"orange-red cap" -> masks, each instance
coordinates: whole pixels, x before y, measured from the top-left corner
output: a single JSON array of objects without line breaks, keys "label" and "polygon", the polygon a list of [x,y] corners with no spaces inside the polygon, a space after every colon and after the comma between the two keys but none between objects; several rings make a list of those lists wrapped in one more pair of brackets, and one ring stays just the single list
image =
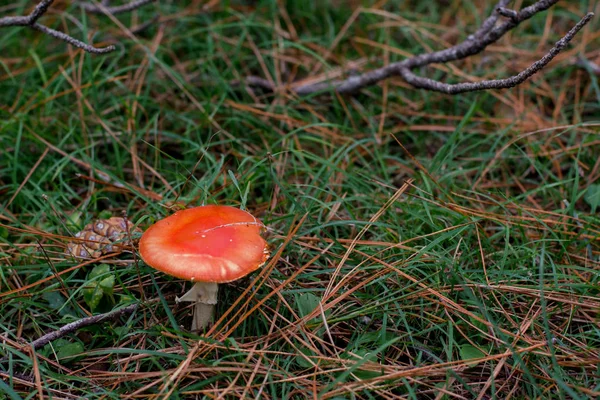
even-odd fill
[{"label": "orange-red cap", "polygon": [[222,283],[236,280],[257,269],[264,264],[269,255],[267,243],[261,235],[264,225],[249,213],[233,207],[209,205],[179,211],[172,215],[155,223],[142,235],[139,245],[140,255],[145,262],[156,269],[173,276],[197,282],[209,282]]}]

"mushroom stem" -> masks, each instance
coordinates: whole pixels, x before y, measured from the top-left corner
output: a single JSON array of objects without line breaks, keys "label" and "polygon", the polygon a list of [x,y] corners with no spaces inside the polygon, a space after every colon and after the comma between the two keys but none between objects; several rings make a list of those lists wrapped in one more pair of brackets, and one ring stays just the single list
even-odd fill
[{"label": "mushroom stem", "polygon": [[217,303],[218,285],[217,283],[209,282],[198,282],[193,285],[193,287],[181,297],[176,297],[176,302],[193,302],[194,304],[193,318],[191,330],[194,331],[198,331],[206,328],[211,321],[214,313],[215,304]]}]

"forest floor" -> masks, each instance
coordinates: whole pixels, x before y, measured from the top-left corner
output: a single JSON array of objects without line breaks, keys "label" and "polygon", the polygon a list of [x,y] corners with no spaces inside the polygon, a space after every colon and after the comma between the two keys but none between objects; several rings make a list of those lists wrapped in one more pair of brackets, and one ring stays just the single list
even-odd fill
[{"label": "forest floor", "polygon": [[[361,8],[361,1],[259,1],[157,2],[115,17],[85,13],[73,2],[56,2],[39,21],[95,45],[117,44],[116,52],[94,56],[28,28],[2,28],[0,39],[0,358],[0,399],[40,398],[251,398],[422,399],[559,398],[582,399],[600,396],[600,92],[597,76],[573,63],[580,55],[599,61],[600,19],[596,17],[549,66],[519,87],[451,96],[413,88],[397,76],[348,96],[327,90],[313,95],[296,96],[288,84],[340,79],[464,40],[494,10],[492,1],[380,1],[371,8]],[[93,220],[125,216],[141,231],[179,208],[206,204],[232,205],[247,210],[265,222],[272,255],[265,266],[241,280],[221,286],[215,324],[207,332],[190,333],[191,307],[174,301],[192,285],[149,268],[134,250],[139,231],[129,231],[133,243],[89,260],[73,259],[64,252],[73,235]],[[589,9],[587,2],[563,2],[529,19],[480,54],[461,61],[419,69],[413,72],[450,83],[512,76],[542,57]],[[90,324],[34,350],[28,343],[69,323],[133,304],[139,307],[108,322]],[[21,0],[1,11],[7,15],[26,14],[34,3]],[[275,92],[245,85],[247,76],[258,76],[278,88]]]}]

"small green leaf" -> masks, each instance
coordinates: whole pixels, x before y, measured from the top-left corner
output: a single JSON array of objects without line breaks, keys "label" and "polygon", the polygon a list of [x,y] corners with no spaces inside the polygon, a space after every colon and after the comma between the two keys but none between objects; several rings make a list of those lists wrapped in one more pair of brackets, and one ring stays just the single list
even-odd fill
[{"label": "small green leaf", "polygon": [[104,210],[100,212],[98,216],[98,219],[109,219],[113,216],[112,215],[111,211],[107,210]]},{"label": "small green leaf", "polygon": [[104,279],[99,282],[99,285],[103,292],[107,295],[112,295],[115,282],[115,277],[112,275]]},{"label": "small green leaf", "polygon": [[83,290],[84,299],[86,303],[92,311],[97,308],[104,294],[104,292],[100,286],[98,282],[90,282]]},{"label": "small green leaf", "polygon": [[299,313],[301,317],[305,317],[311,313],[318,307],[320,302],[319,298],[311,293],[304,293],[296,296],[296,301]]},{"label": "small green leaf", "polygon": [[73,343],[67,342],[62,342],[57,345],[55,343],[56,355],[59,360],[71,359],[76,356],[81,354],[85,350],[82,344],[78,342]]},{"label": "small green leaf", "polygon": [[112,296],[115,283],[115,276],[111,273],[109,264],[101,264],[93,268],[88,275],[88,282],[86,286],[83,290],[83,296],[85,301],[92,311],[97,307],[104,295]]},{"label": "small green leaf", "polygon": [[127,325],[125,326],[117,326],[112,328],[117,337],[124,337],[132,331],[132,327]]},{"label": "small green leaf", "polygon": [[107,264],[100,264],[93,268],[91,272],[90,272],[88,276],[88,280],[94,280],[94,279],[110,273],[110,266]]},{"label": "small green leaf", "polygon": [[50,308],[57,310],[55,309],[60,309],[64,304],[65,303],[65,299],[60,292],[56,291],[47,291],[42,294],[42,298],[46,301],[47,301]]},{"label": "small green leaf", "polygon": [[83,291],[84,299],[92,311],[96,309],[100,303],[104,295],[110,296],[112,297],[115,282],[115,278],[111,271],[109,264],[100,264],[92,269],[88,275],[88,281]]},{"label": "small green leaf", "polygon": [[[299,313],[302,318],[312,313],[315,309],[320,310],[320,298],[315,295],[311,293],[304,293],[296,296],[296,302]],[[321,321],[321,313],[319,312],[316,317],[308,322],[313,323]],[[328,317],[332,311],[330,310],[325,311],[325,316]]]},{"label": "small green leaf", "polygon": [[2,238],[7,239],[9,235],[8,229],[4,227],[0,227],[0,238]]},{"label": "small green leaf", "polygon": [[397,336],[393,332],[387,331],[376,330],[376,331],[365,332],[358,335],[354,341],[352,342],[355,349],[359,349],[363,344],[376,343],[382,343],[391,340]]},{"label": "small green leaf", "polygon": [[588,186],[588,187],[584,197],[585,201],[589,204],[592,209],[592,212],[595,212],[596,208],[600,206],[600,184],[592,184]]},{"label": "small green leaf", "polygon": [[362,380],[373,379],[384,375],[384,371],[376,371],[361,369],[359,369],[352,373],[359,379]]},{"label": "small green leaf", "polygon": [[[469,319],[472,325],[477,328],[481,331],[486,332],[488,328],[487,325],[480,321],[485,320],[485,318],[483,315],[477,314],[473,314],[480,318],[481,319],[477,319],[469,315]],[[474,332],[474,334],[480,334],[480,332]]]},{"label": "small green leaf", "polygon": [[232,348],[238,350],[240,350],[241,349],[235,338],[231,337],[229,337],[225,339],[224,343],[228,348]]},{"label": "small green leaf", "polygon": [[[468,360],[480,358],[485,357],[485,354],[480,350],[476,347],[469,344],[465,344],[467,345],[462,345],[459,350],[461,359],[464,360]],[[467,365],[473,366],[477,364],[479,362],[474,362]]]},{"label": "small green leaf", "polygon": [[42,294],[43,299],[48,303],[49,307],[55,310],[59,310],[59,314],[63,316],[66,315],[77,315],[71,307],[65,305],[66,301],[65,297],[58,291],[50,290]]},{"label": "small green leaf", "polygon": [[122,294],[120,295],[119,304],[122,305],[126,305],[134,303],[136,301],[135,297],[126,294]]},{"label": "small green leaf", "polygon": [[[295,360],[298,365],[303,368],[313,368],[318,362],[316,358],[314,353],[309,349],[305,347],[299,347],[299,352],[302,353],[295,356]],[[309,359],[313,361],[312,364]]]},{"label": "small green leaf", "polygon": [[[377,362],[377,353],[365,348],[356,348],[351,351],[347,351],[343,352],[340,356],[342,359],[351,360],[362,365],[367,362],[371,362],[372,363]],[[345,377],[342,381],[347,381],[351,378],[351,374],[355,377],[361,380],[370,379],[378,377],[384,375],[383,371],[378,371],[369,369],[357,368],[352,367],[353,371],[350,375],[345,373],[344,372]]]},{"label": "small green leaf", "polygon": [[69,228],[78,228],[81,222],[82,216],[82,212],[78,211],[77,211],[75,212],[74,212],[70,215],[66,217],[66,223]]}]

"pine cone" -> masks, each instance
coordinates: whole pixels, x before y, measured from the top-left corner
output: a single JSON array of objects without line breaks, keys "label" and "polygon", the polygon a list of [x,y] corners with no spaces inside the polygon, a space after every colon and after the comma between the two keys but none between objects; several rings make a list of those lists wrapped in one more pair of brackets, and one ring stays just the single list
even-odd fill
[{"label": "pine cone", "polygon": [[135,229],[132,223],[121,217],[112,217],[109,219],[99,219],[92,223],[86,225],[83,230],[75,234],[75,237],[81,240],[69,243],[66,250],[66,254],[73,256],[75,258],[84,258],[82,259],[96,258],[104,254],[119,250],[124,243],[115,243],[117,242],[128,239],[128,231],[133,232],[142,232],[138,229]]}]

